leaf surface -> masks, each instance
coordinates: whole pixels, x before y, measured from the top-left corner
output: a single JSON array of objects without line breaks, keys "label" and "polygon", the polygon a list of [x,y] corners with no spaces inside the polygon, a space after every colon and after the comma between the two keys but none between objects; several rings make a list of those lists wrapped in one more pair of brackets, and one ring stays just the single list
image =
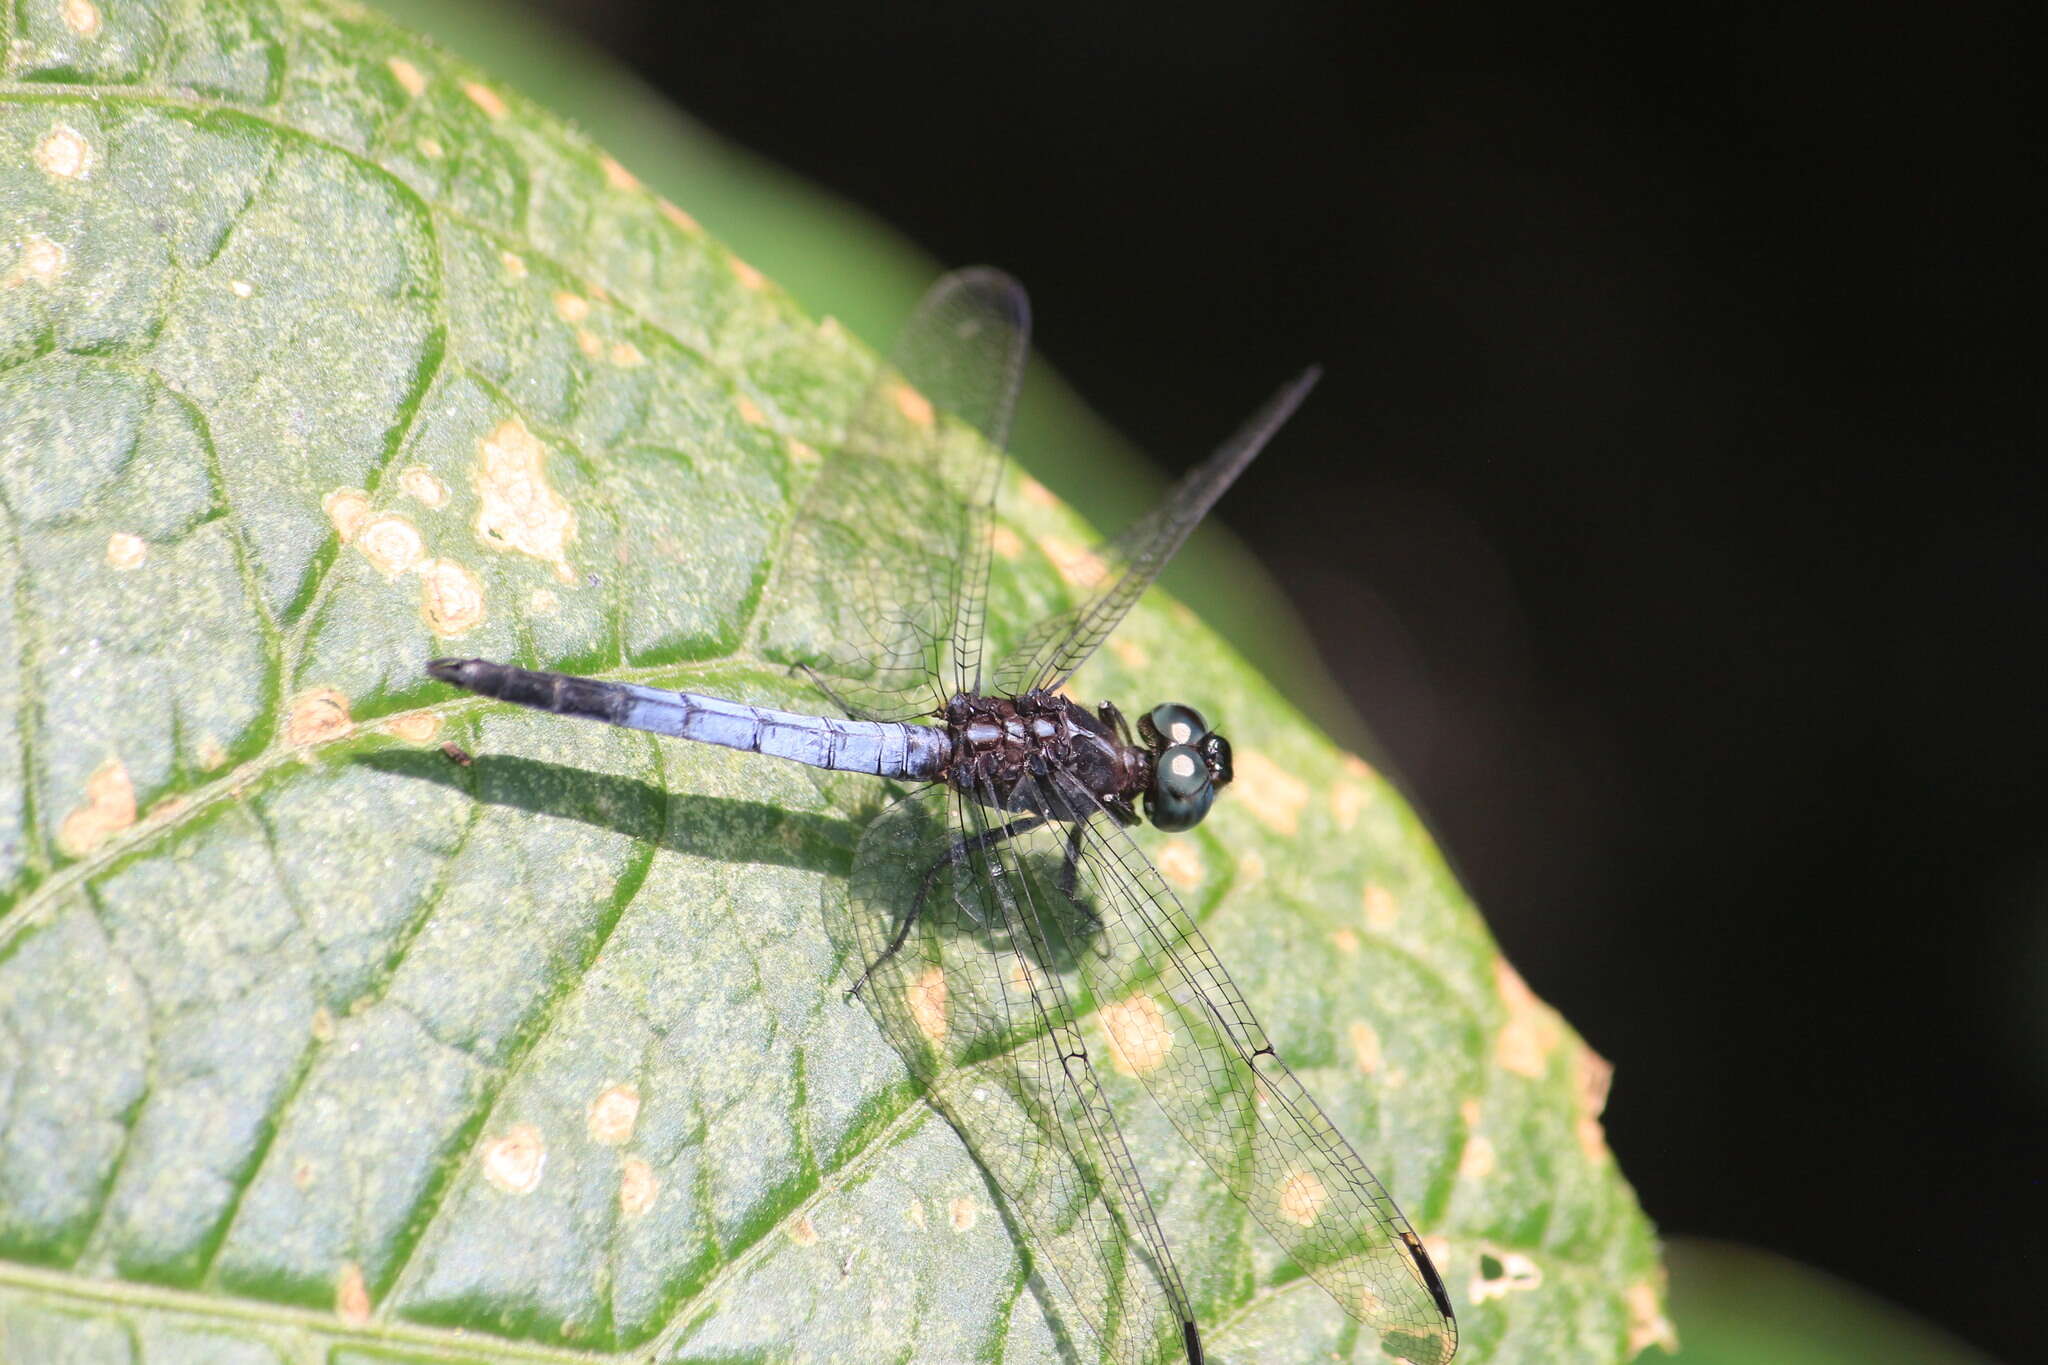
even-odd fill
[{"label": "leaf surface", "polygon": [[[967,1152],[857,1004],[818,917],[874,795],[837,777],[451,697],[419,665],[453,651],[800,706],[815,700],[763,650],[789,518],[873,368],[863,347],[818,323],[606,155],[496,81],[350,4],[35,0],[8,11],[0,123],[0,1356],[10,1360],[1047,1360],[1094,1350]],[[1240,779],[1199,832],[1144,838],[1284,1052],[1440,1254],[1471,1360],[1622,1359],[1657,1334],[1655,1241],[1598,1133],[1605,1067],[1518,982],[1396,790],[1324,739],[1187,612],[1154,595],[1077,685],[1142,706],[1161,688],[1229,723]],[[1289,1265],[1125,1085],[1129,1133],[1219,1360],[1373,1358],[1348,1319]],[[1065,600],[1091,534],[1027,479],[1010,478],[991,610],[1014,626]]]}]

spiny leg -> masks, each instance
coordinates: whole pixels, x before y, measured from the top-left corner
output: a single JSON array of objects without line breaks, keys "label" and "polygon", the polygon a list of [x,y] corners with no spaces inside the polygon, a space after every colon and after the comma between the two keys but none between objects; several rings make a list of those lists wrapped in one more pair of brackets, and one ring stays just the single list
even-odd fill
[{"label": "spiny leg", "polygon": [[1033,814],[972,836],[957,837],[946,852],[923,872],[917,892],[890,941],[879,956],[869,964],[848,993],[849,997],[858,994],[875,972],[901,949],[916,921],[920,918],[935,881],[942,869],[962,863],[970,853],[988,849],[1005,840],[1033,829],[1046,821],[1043,815]]}]

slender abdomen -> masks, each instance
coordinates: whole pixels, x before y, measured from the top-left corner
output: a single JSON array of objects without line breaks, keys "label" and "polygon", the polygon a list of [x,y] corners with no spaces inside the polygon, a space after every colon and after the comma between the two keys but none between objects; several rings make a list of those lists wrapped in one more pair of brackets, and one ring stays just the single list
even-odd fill
[{"label": "slender abdomen", "polygon": [[478,659],[436,659],[427,666],[433,677],[484,695],[552,713],[593,718],[617,725],[792,760],[816,767],[907,780],[934,781],[943,771],[952,746],[944,730],[915,724],[842,720],[762,708],[704,695],[519,668]]}]

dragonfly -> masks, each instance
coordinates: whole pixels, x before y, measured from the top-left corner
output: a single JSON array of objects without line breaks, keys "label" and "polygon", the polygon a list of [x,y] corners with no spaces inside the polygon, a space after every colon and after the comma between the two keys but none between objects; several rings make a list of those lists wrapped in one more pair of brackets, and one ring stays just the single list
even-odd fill
[{"label": "dragonfly", "polygon": [[771,597],[787,604],[762,647],[805,672],[837,715],[797,713],[699,694],[471,659],[434,659],[432,677],[503,702],[886,780],[888,802],[863,826],[848,878],[827,900],[860,996],[1032,1235],[1033,1265],[1050,1264],[1110,1358],[1132,1365],[1205,1355],[1195,1310],[1106,1088],[1100,1066],[1138,1078],[1181,1139],[1299,1266],[1396,1359],[1444,1365],[1456,1351],[1457,1329],[1445,1283],[1408,1219],[1284,1062],[1200,929],[1129,833],[1146,820],[1163,832],[1194,828],[1233,778],[1231,745],[1194,707],[1166,701],[1131,721],[1110,701],[1088,709],[1064,691],[1213,505],[1292,414],[1320,376],[1313,368],[1286,385],[1143,517],[1087,561],[1099,568],[1077,600],[992,649],[988,602],[1002,456],[1029,345],[1030,311],[1024,288],[1001,271],[981,266],[944,275],[926,294],[798,508]]}]

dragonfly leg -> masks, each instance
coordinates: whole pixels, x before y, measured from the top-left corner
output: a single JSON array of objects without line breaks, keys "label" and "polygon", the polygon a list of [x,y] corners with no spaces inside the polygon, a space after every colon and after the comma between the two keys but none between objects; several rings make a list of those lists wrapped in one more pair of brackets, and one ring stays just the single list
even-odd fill
[{"label": "dragonfly leg", "polygon": [[984,850],[1045,823],[1044,815],[1032,814],[975,835],[956,838],[945,854],[931,864],[922,875],[918,889],[890,941],[879,956],[865,968],[860,977],[848,992],[849,997],[859,994],[870,978],[901,949],[915,923],[921,916],[936,879],[943,869],[961,864],[972,852]]},{"label": "dragonfly leg", "polygon": [[1101,721],[1112,728],[1121,742],[1126,746],[1133,746],[1132,732],[1122,712],[1112,701],[1105,700],[1098,704],[1097,715]]}]

